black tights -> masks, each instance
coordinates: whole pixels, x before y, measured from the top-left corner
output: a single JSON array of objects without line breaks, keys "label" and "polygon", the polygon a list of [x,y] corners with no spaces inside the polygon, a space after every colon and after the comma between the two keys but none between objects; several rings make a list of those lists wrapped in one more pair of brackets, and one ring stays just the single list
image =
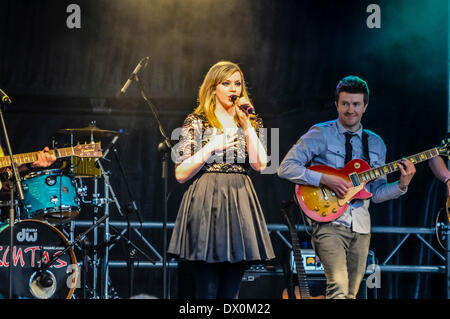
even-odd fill
[{"label": "black tights", "polygon": [[246,268],[244,263],[217,263],[193,262],[196,281],[196,299],[237,299],[238,297],[241,281]]}]

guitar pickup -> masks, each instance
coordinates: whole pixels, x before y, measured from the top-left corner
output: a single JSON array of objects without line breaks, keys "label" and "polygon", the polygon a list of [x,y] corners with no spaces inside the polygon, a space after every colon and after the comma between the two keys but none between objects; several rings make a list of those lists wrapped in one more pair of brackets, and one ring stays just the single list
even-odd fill
[{"label": "guitar pickup", "polygon": [[353,173],[349,175],[351,181],[354,187],[359,186],[360,184],[360,183],[357,173]]}]

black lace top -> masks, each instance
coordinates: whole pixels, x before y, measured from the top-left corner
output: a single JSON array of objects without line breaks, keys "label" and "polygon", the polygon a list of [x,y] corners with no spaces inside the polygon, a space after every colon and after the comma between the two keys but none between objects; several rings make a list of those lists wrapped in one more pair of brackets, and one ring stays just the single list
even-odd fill
[{"label": "black lace top", "polygon": [[[173,149],[172,157],[176,166],[196,153],[210,141],[213,136],[223,134],[216,128],[211,126],[203,113],[201,114],[192,113],[187,116],[184,122],[183,126],[181,130],[180,139]],[[216,152],[211,156],[202,168],[200,172],[242,173],[247,174],[250,168],[246,146],[245,134],[242,129],[237,129],[238,143],[237,147],[229,147],[226,151]],[[257,117],[256,122],[257,124],[256,131],[260,139],[264,141],[262,119]],[[231,134],[237,130],[225,129],[225,134]]]}]

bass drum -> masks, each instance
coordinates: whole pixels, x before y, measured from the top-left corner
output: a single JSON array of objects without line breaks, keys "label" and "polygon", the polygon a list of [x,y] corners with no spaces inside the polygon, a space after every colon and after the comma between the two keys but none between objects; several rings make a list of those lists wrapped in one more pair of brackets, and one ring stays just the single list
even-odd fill
[{"label": "bass drum", "polygon": [[[38,220],[23,220],[14,224],[14,242],[13,257],[12,284],[13,292],[11,296],[15,299],[71,299],[76,286],[79,272],[75,255],[72,248],[62,255],[44,272],[38,269],[42,262],[47,263],[69,246],[69,242],[60,230],[49,224]],[[0,224],[0,292],[3,298],[9,298],[9,263],[10,229],[9,224]]]}]

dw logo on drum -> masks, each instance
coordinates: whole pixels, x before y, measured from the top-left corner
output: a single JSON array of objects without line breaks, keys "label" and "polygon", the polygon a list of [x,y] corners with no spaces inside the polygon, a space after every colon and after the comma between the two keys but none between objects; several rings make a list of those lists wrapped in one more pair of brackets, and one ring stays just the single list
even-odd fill
[{"label": "dw logo on drum", "polygon": [[16,237],[19,242],[24,242],[22,241],[31,242],[36,242],[37,240],[37,229],[27,228],[25,228],[18,232]]}]

